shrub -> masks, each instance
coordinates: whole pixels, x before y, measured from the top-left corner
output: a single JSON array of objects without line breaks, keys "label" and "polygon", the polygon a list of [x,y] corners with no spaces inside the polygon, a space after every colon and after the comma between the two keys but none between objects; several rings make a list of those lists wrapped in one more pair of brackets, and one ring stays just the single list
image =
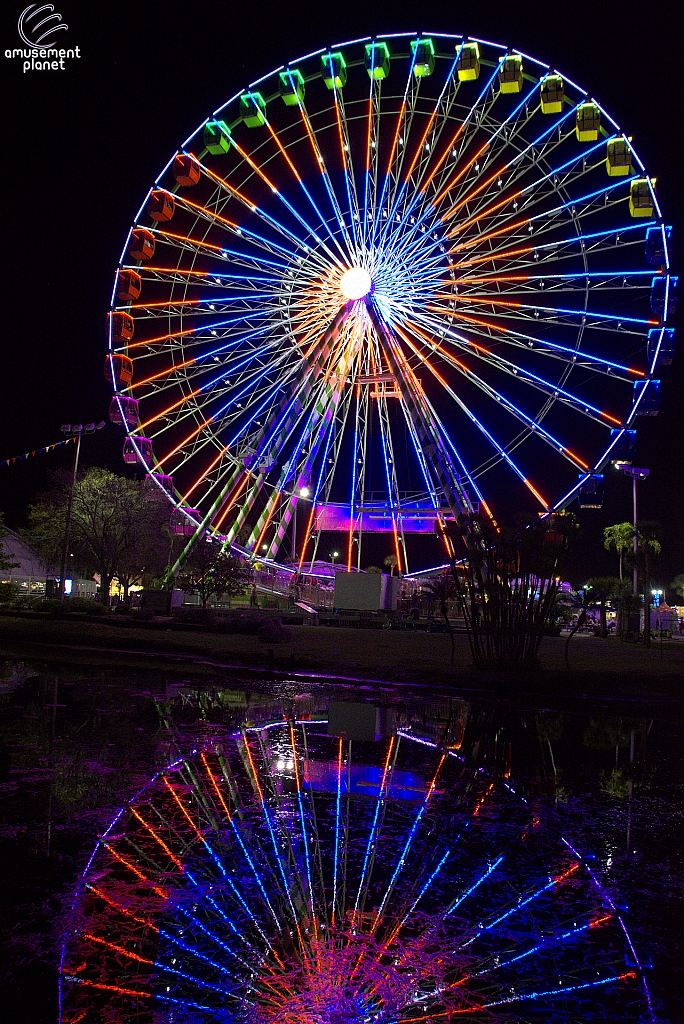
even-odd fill
[{"label": "shrub", "polygon": [[144,621],[152,621],[155,617],[155,613],[153,609],[139,608],[134,611],[134,616],[137,620]]},{"label": "shrub", "polygon": [[67,597],[64,602],[67,611],[74,612],[85,612],[89,614],[104,614],[106,610],[101,603],[91,599],[76,596],[74,597]]},{"label": "shrub", "polygon": [[215,616],[212,610],[203,608],[198,606],[183,606],[172,610],[173,617],[182,623],[207,625],[208,626],[215,624]]},{"label": "shrub", "polygon": [[289,642],[292,633],[282,623],[280,619],[267,619],[260,623],[257,630],[257,637],[261,642],[278,644]]},{"label": "shrub", "polygon": [[16,600],[19,595],[20,588],[18,584],[11,582],[0,583],[0,604],[8,604]]}]

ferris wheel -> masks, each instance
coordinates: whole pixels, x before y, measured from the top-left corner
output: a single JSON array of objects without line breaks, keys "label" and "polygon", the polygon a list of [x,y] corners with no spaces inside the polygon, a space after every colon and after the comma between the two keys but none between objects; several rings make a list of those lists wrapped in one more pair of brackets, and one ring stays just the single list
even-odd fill
[{"label": "ferris wheel", "polygon": [[136,216],[117,269],[108,324],[107,376],[115,388],[110,417],[125,426],[124,460],[141,464],[174,504],[173,528],[187,538],[176,572],[198,537],[210,530],[227,545],[301,566],[317,557],[321,536],[334,530],[347,569],[361,568],[363,540],[368,533],[388,533],[400,572],[409,569],[412,535],[434,534],[436,524],[472,509],[499,518],[511,508],[549,512],[576,500],[600,506],[604,465],[632,461],[635,417],[658,414],[661,368],[672,361],[677,279],[670,274],[669,229],[662,220],[654,187],[631,142],[598,102],[546,64],[498,44],[452,36],[404,34],[352,41],[293,60],[234,96],[182,144],[157,179]]}]

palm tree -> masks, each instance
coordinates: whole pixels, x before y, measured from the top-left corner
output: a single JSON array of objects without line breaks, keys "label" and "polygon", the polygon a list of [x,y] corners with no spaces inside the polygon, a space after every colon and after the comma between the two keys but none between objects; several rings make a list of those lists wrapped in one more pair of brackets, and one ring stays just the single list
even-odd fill
[{"label": "palm tree", "polygon": [[671,587],[674,591],[677,596],[684,598],[684,573],[680,573],[672,580]]},{"label": "palm tree", "polygon": [[658,522],[643,521],[639,525],[637,533],[637,548],[636,561],[644,592],[644,645],[650,648],[650,620],[651,598],[651,573],[653,558],[661,553],[661,544],[659,538],[661,528]]},{"label": "palm tree", "polygon": [[604,547],[608,550],[614,548],[617,552],[619,556],[619,578],[623,580],[623,555],[624,551],[628,550],[633,541],[634,533],[634,529],[631,523],[627,522],[616,524],[604,528]]},{"label": "palm tree", "polygon": [[397,565],[397,559],[395,555],[391,554],[384,558],[384,565],[390,568],[390,573],[393,577],[394,570]]}]

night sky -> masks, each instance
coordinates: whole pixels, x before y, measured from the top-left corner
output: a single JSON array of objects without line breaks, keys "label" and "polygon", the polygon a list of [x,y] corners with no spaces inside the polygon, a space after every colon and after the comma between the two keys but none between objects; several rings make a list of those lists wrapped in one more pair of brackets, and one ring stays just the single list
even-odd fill
[{"label": "night sky", "polygon": [[[379,32],[413,31],[462,33],[509,44],[546,61],[594,94],[633,140],[650,174],[656,176],[659,199],[667,221],[674,225],[674,267],[681,269],[681,184],[684,166],[681,60],[683,35],[674,18],[675,4],[662,2],[489,2],[485,4],[368,2],[224,3],[80,3],[58,0],[54,4],[68,26],[57,46],[80,46],[81,59],[68,61],[64,71],[22,73],[22,60],[3,58],[5,123],[3,168],[5,269],[3,275],[2,401],[0,405],[0,460],[60,440],[60,423],[107,419],[110,387],[104,382],[105,322],[114,271],[129,226],[152,181],[181,142],[212,111],[242,87],[290,59],[324,46]],[[662,585],[684,569],[684,356],[681,342],[674,364],[663,370],[662,409],[657,419],[639,418],[636,464],[650,467],[651,477],[641,488],[641,515],[663,524]],[[624,476],[608,469],[604,510],[580,513],[584,535],[568,574],[577,585],[586,574],[617,571],[616,558],[603,551],[602,526],[631,518],[631,485]],[[27,504],[48,482],[48,473],[71,459],[68,448],[0,470],[0,506],[10,527],[23,526]],[[121,472],[121,430],[109,426],[83,445],[84,460]],[[25,0],[10,1],[2,11],[2,50],[21,46],[15,25]]]}]

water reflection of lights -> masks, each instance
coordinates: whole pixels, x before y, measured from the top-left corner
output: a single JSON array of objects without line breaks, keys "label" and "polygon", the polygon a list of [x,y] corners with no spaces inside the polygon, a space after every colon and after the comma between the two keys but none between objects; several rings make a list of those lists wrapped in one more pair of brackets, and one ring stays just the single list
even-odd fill
[{"label": "water reflection of lights", "polygon": [[429,1021],[442,1024],[463,1013],[475,1021],[573,1021],[649,1019],[648,993],[621,916],[576,850],[559,837],[542,800],[517,791],[510,779],[510,758],[503,735],[486,743],[460,728],[457,755],[444,729],[435,741],[403,729],[374,743],[327,735],[325,722],[282,721],[212,737],[202,748],[158,774],[123,810],[104,834],[83,877],[62,965],[63,1022],[154,1020],[154,1024],[225,1021],[249,1024],[410,1024]]}]

